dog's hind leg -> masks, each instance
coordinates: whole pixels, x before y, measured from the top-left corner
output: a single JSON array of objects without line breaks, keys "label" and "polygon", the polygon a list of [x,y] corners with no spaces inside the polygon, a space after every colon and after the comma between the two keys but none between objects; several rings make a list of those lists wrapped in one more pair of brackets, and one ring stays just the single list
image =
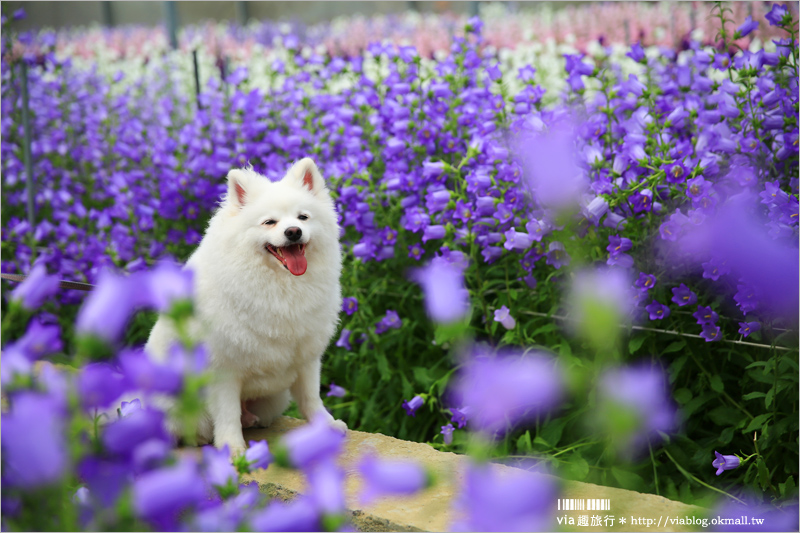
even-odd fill
[{"label": "dog's hind leg", "polygon": [[290,395],[288,390],[282,392],[267,396],[247,401],[247,408],[249,412],[258,417],[258,421],[253,425],[256,427],[268,427],[271,423],[285,412],[290,402]]}]

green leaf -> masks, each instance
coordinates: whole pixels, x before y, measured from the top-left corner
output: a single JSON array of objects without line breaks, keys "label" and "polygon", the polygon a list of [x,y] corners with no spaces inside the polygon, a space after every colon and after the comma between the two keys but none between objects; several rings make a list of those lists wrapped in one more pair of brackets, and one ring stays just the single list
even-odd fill
[{"label": "green leaf", "polygon": [[682,388],[677,390],[674,394],[674,398],[679,404],[683,405],[687,403],[691,400],[693,396],[690,390],[686,388]]},{"label": "green leaf", "polygon": [[525,453],[529,453],[533,451],[533,446],[530,435],[530,431],[526,431],[524,435],[521,435],[517,441],[517,447],[519,452]]},{"label": "green leaf", "polygon": [[723,430],[720,434],[719,439],[720,444],[727,444],[731,442],[734,434],[734,427],[728,427]]},{"label": "green leaf", "polygon": [[779,488],[780,494],[782,499],[789,499],[794,497],[797,491],[793,476],[789,476],[785,483],[779,483]]},{"label": "green leaf", "polygon": [[769,471],[763,459],[759,457],[757,462],[758,472],[758,479],[763,491],[766,490],[770,485],[770,476]]},{"label": "green leaf", "polygon": [[676,352],[682,349],[686,346],[686,341],[683,339],[670,343],[663,351],[662,354],[673,353],[671,352]]},{"label": "green leaf", "polygon": [[771,413],[767,413],[756,416],[753,420],[751,420],[747,427],[743,432],[745,434],[761,429],[764,424],[768,421],[771,416]]},{"label": "green leaf", "polygon": [[388,361],[385,355],[382,351],[376,351],[375,354],[377,360],[377,364],[380,375],[382,381],[390,380],[392,376]]},{"label": "green leaf", "polygon": [[416,366],[412,368],[414,375],[415,380],[421,387],[425,389],[429,388],[433,381],[433,379],[428,375],[429,370],[428,368]]},{"label": "green leaf", "polygon": [[713,390],[718,393],[722,393],[724,390],[724,385],[722,380],[719,375],[713,375],[710,379],[710,385]]},{"label": "green leaf", "polygon": [[572,455],[569,467],[570,472],[573,479],[585,480],[589,473],[590,468],[588,463],[578,452],[572,453]]},{"label": "green leaf", "polygon": [[645,336],[637,336],[639,337],[634,337],[630,339],[629,344],[629,353],[633,354],[640,349],[647,337]]},{"label": "green leaf", "polygon": [[770,409],[770,407],[773,402],[775,394],[775,388],[770,388],[765,397],[765,407],[766,409]]},{"label": "green leaf", "polygon": [[620,484],[624,488],[628,490],[636,490],[644,486],[644,480],[638,475],[632,472],[616,467],[612,467],[612,473],[614,477]]},{"label": "green leaf", "polygon": [[745,400],[748,400],[765,397],[767,393],[755,391],[757,392],[752,392],[744,395],[741,397]]}]

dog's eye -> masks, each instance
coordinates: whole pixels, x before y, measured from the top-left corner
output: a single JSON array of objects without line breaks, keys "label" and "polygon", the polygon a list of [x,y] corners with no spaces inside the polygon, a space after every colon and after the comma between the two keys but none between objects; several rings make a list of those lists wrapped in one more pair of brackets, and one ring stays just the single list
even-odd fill
[{"label": "dog's eye", "polygon": [[267,220],[262,224],[266,225],[271,226],[276,224],[276,221],[271,219]]},{"label": "dog's eye", "polygon": [[297,218],[302,221],[304,221],[308,219],[308,216],[302,214],[297,217]]}]

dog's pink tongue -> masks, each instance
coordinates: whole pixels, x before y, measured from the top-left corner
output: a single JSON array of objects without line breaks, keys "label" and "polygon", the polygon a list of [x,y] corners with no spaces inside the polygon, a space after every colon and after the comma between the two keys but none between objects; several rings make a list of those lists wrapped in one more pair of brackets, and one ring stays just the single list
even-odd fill
[{"label": "dog's pink tongue", "polygon": [[307,269],[307,261],[301,250],[301,245],[292,245],[284,248],[283,250],[287,268],[293,275],[298,276],[303,275]]}]

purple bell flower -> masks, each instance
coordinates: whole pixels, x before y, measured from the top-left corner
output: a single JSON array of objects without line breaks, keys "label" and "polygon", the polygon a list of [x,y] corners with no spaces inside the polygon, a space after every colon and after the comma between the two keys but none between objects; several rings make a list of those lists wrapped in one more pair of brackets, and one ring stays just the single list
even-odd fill
[{"label": "purple bell flower", "polygon": [[738,456],[734,455],[723,455],[715,451],[716,459],[712,463],[713,467],[717,468],[716,475],[719,476],[723,471],[728,470],[732,470],[740,466],[740,460]]},{"label": "purple bell flower", "polygon": [[411,278],[422,286],[427,314],[435,321],[442,323],[451,323],[463,318],[469,310],[469,294],[464,285],[463,276],[463,270],[460,265],[448,261],[442,257],[436,257],[429,264],[422,268],[414,270]]},{"label": "purple bell flower", "polygon": [[755,321],[751,322],[739,322],[740,327],[739,332],[741,334],[746,338],[752,333],[759,331],[761,327],[760,323]]},{"label": "purple bell flower", "polygon": [[410,400],[403,402],[402,406],[406,411],[407,415],[411,416],[415,416],[416,411],[424,404],[424,400],[421,396],[417,395]]},{"label": "purple bell flower", "polygon": [[10,411],[2,415],[2,436],[1,442],[3,462],[3,485],[30,490],[56,483],[65,475],[69,464],[69,448],[64,435],[65,426],[58,405],[51,396],[33,392],[23,391],[10,398]]},{"label": "purple bell flower", "polygon": [[282,445],[286,448],[290,463],[297,468],[306,469],[314,464],[336,455],[340,452],[344,442],[345,435],[336,429],[330,426],[325,417],[319,416],[306,425],[291,431],[283,438]]},{"label": "purple bell flower", "polygon": [[27,278],[18,285],[11,294],[11,299],[20,302],[25,309],[32,310],[38,309],[47,300],[57,293],[59,286],[59,278],[55,275],[48,275],[44,264],[40,262],[32,268]]},{"label": "purple bell flower", "polygon": [[358,310],[358,300],[353,297],[347,297],[343,299],[342,305],[342,309],[349,317]]},{"label": "purple bell flower", "polygon": [[358,464],[358,470],[365,484],[360,496],[361,505],[368,505],[377,498],[386,495],[411,495],[425,488],[429,483],[429,478],[424,468],[415,462],[398,460],[394,461],[381,460],[370,454],[366,454]]},{"label": "purple bell flower", "polygon": [[267,440],[255,441],[250,440],[248,449],[245,452],[245,458],[250,465],[251,469],[263,468],[263,469],[267,468],[272,461],[273,458],[269,450]]},{"label": "purple bell flower", "polygon": [[329,386],[329,391],[325,396],[344,397],[347,392],[343,387],[337,385],[332,381]]},{"label": "purple bell flower", "polygon": [[452,386],[452,401],[470,409],[470,426],[489,434],[503,434],[509,427],[550,410],[560,402],[563,391],[563,378],[554,360],[544,354],[528,353],[523,357],[511,352],[493,356],[485,352],[485,348],[474,348],[473,352],[462,366],[459,374]]}]

